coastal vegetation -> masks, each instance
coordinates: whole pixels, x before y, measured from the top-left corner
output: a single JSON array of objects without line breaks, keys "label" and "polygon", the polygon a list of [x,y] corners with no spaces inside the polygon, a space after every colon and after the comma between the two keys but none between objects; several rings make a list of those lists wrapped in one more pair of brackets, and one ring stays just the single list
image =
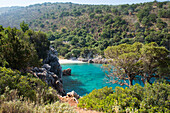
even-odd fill
[{"label": "coastal vegetation", "polygon": [[79,98],[79,102],[78,106],[82,108],[85,108],[100,111],[109,113],[113,113],[113,112],[117,113],[121,112],[119,113],[136,112],[134,113],[143,112],[147,113],[152,112],[152,113],[157,112],[168,112],[170,108],[169,109],[170,88],[169,90],[170,86],[168,83],[162,83],[158,82],[160,83],[155,83],[151,85],[147,83],[147,84],[143,87],[138,84],[135,85],[125,89],[120,87],[116,87],[113,91],[112,88],[105,87],[101,89],[97,90],[93,90],[90,94],[88,94],[80,99]]},{"label": "coastal vegetation", "polygon": [[63,112],[75,113],[75,112],[72,107],[71,107],[66,103],[60,103],[58,97],[57,91],[50,87],[44,82],[40,79],[39,79],[28,73],[29,74],[20,74],[22,73],[18,71],[14,71],[10,69],[0,67],[0,112],[3,113],[53,113],[58,112],[65,113]]},{"label": "coastal vegetation", "polygon": [[155,78],[166,78],[170,79],[169,77],[170,73],[170,58],[167,56],[169,55],[169,51],[164,47],[160,47],[154,42],[147,44],[143,44],[141,43],[137,42],[132,45],[128,44],[121,44],[117,46],[111,46],[106,49],[104,53],[106,58],[112,59],[108,65],[104,65],[103,67],[110,82],[112,83],[116,83],[122,85],[132,86],[133,85],[133,81],[140,81],[144,84],[147,82],[151,84],[152,84],[151,79]]},{"label": "coastal vegetation", "polygon": [[[170,72],[170,59],[169,55],[170,45],[169,23],[170,15],[170,2],[159,2],[155,1],[152,2],[128,5],[128,4],[115,6],[109,5],[83,5],[68,3],[47,3],[32,5],[25,7],[0,8],[0,22],[0,112],[5,113],[11,112],[16,113],[44,113],[63,112],[74,113],[75,111],[67,104],[59,102],[59,92],[57,92],[58,86],[62,86],[62,76],[61,67],[58,61],[57,54],[68,59],[73,57],[78,58],[83,58],[88,59],[100,57],[109,59],[110,61],[108,65],[104,65],[103,68],[106,72],[106,76],[110,83],[129,86],[125,88],[117,87],[114,89],[106,87],[98,90],[94,90],[89,94],[87,94],[78,100],[78,107],[105,112],[163,112],[169,112],[170,107],[170,86],[169,82]],[[137,80],[144,83],[144,87],[138,84],[134,84]],[[40,68],[44,62],[46,64],[44,67]],[[46,60],[45,59],[49,56],[51,57]],[[44,80],[40,79],[41,77],[46,79]],[[51,87],[55,85],[55,89]]]},{"label": "coastal vegetation", "polygon": [[46,34],[42,32],[36,32],[29,29],[28,25],[23,22],[21,25],[21,30],[14,28],[4,28],[0,25],[0,112],[5,113],[13,112],[14,113],[36,113],[67,112],[72,113],[75,111],[69,105],[64,103],[60,103],[58,97],[58,92],[48,85],[48,84],[29,72],[31,68],[37,66],[41,66],[43,62],[42,61],[46,58],[50,43],[46,37]]},{"label": "coastal vegetation", "polygon": [[21,30],[14,28],[9,28],[11,27],[5,28],[4,29],[1,25],[0,28],[0,66],[5,66],[14,69],[16,69],[25,71],[28,67],[35,66],[40,66],[41,64],[41,59],[45,59],[47,55],[47,52],[49,48],[50,43],[47,38],[46,36],[47,35],[42,32],[35,32],[31,30],[27,27],[27,24],[21,23]]}]

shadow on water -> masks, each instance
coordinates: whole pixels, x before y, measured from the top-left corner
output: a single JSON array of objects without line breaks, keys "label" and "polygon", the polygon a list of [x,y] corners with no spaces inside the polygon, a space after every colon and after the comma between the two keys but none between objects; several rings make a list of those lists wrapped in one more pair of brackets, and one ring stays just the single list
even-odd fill
[{"label": "shadow on water", "polygon": [[76,79],[75,80],[70,77],[74,76],[75,75],[70,75],[72,76],[63,76],[63,85],[64,89],[66,92],[66,93],[70,92],[74,90],[75,92],[81,96],[82,96],[87,93],[91,93],[89,92],[84,88],[81,87],[84,86],[85,86],[82,82]]}]

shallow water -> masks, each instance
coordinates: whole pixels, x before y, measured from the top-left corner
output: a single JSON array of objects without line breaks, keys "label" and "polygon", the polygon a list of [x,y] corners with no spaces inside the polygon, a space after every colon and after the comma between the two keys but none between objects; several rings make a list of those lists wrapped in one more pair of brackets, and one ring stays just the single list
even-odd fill
[{"label": "shallow water", "polygon": [[111,87],[114,89],[116,86],[120,86],[116,84],[106,83],[107,82],[105,74],[102,70],[101,66],[103,65],[99,64],[90,64],[86,63],[84,64],[63,64],[62,67],[63,70],[69,68],[71,68],[72,72],[71,71],[72,75],[70,76],[64,76],[63,78],[63,82],[64,88],[66,92],[69,92],[73,90],[79,94],[81,96],[82,96],[89,93],[96,88],[97,89],[98,89],[102,88],[106,86]]}]

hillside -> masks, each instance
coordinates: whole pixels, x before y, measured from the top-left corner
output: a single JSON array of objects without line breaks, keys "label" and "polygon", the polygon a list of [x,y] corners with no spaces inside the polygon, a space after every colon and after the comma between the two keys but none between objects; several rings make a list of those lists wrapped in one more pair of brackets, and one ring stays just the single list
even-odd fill
[{"label": "hillside", "polygon": [[5,27],[10,26],[19,28],[19,24],[23,21],[29,24],[30,28],[37,31],[41,30],[47,33],[49,40],[53,41],[53,44],[57,49],[59,53],[67,58],[74,57],[93,57],[97,54],[103,54],[103,50],[109,46],[127,43],[131,44],[137,41],[142,43],[157,42],[159,46],[164,46],[170,50],[170,36],[168,31],[170,24],[170,18],[169,14],[170,2],[152,2],[148,3],[138,4],[113,6],[109,5],[83,5],[68,3],[48,3],[32,5],[27,7],[21,7],[14,10],[9,11],[0,15],[0,25],[3,25]]}]

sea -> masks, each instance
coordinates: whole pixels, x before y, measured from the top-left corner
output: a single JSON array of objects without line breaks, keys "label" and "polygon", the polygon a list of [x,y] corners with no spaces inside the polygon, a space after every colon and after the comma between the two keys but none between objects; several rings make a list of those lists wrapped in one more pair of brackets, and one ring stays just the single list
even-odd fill
[{"label": "sea", "polygon": [[[63,86],[65,91],[68,92],[74,91],[81,96],[83,96],[90,93],[92,90],[96,89],[100,89],[107,86],[108,87],[112,87],[112,89],[116,89],[114,88],[118,86],[124,88],[128,86],[121,86],[117,84],[116,84],[109,83],[109,81],[105,74],[104,70],[102,68],[102,64],[98,64],[82,63],[80,64],[76,63],[74,64],[62,64],[62,70],[70,68],[71,70],[71,76],[63,76]],[[137,82],[133,82],[133,84],[138,83],[139,83],[138,80]]]}]

